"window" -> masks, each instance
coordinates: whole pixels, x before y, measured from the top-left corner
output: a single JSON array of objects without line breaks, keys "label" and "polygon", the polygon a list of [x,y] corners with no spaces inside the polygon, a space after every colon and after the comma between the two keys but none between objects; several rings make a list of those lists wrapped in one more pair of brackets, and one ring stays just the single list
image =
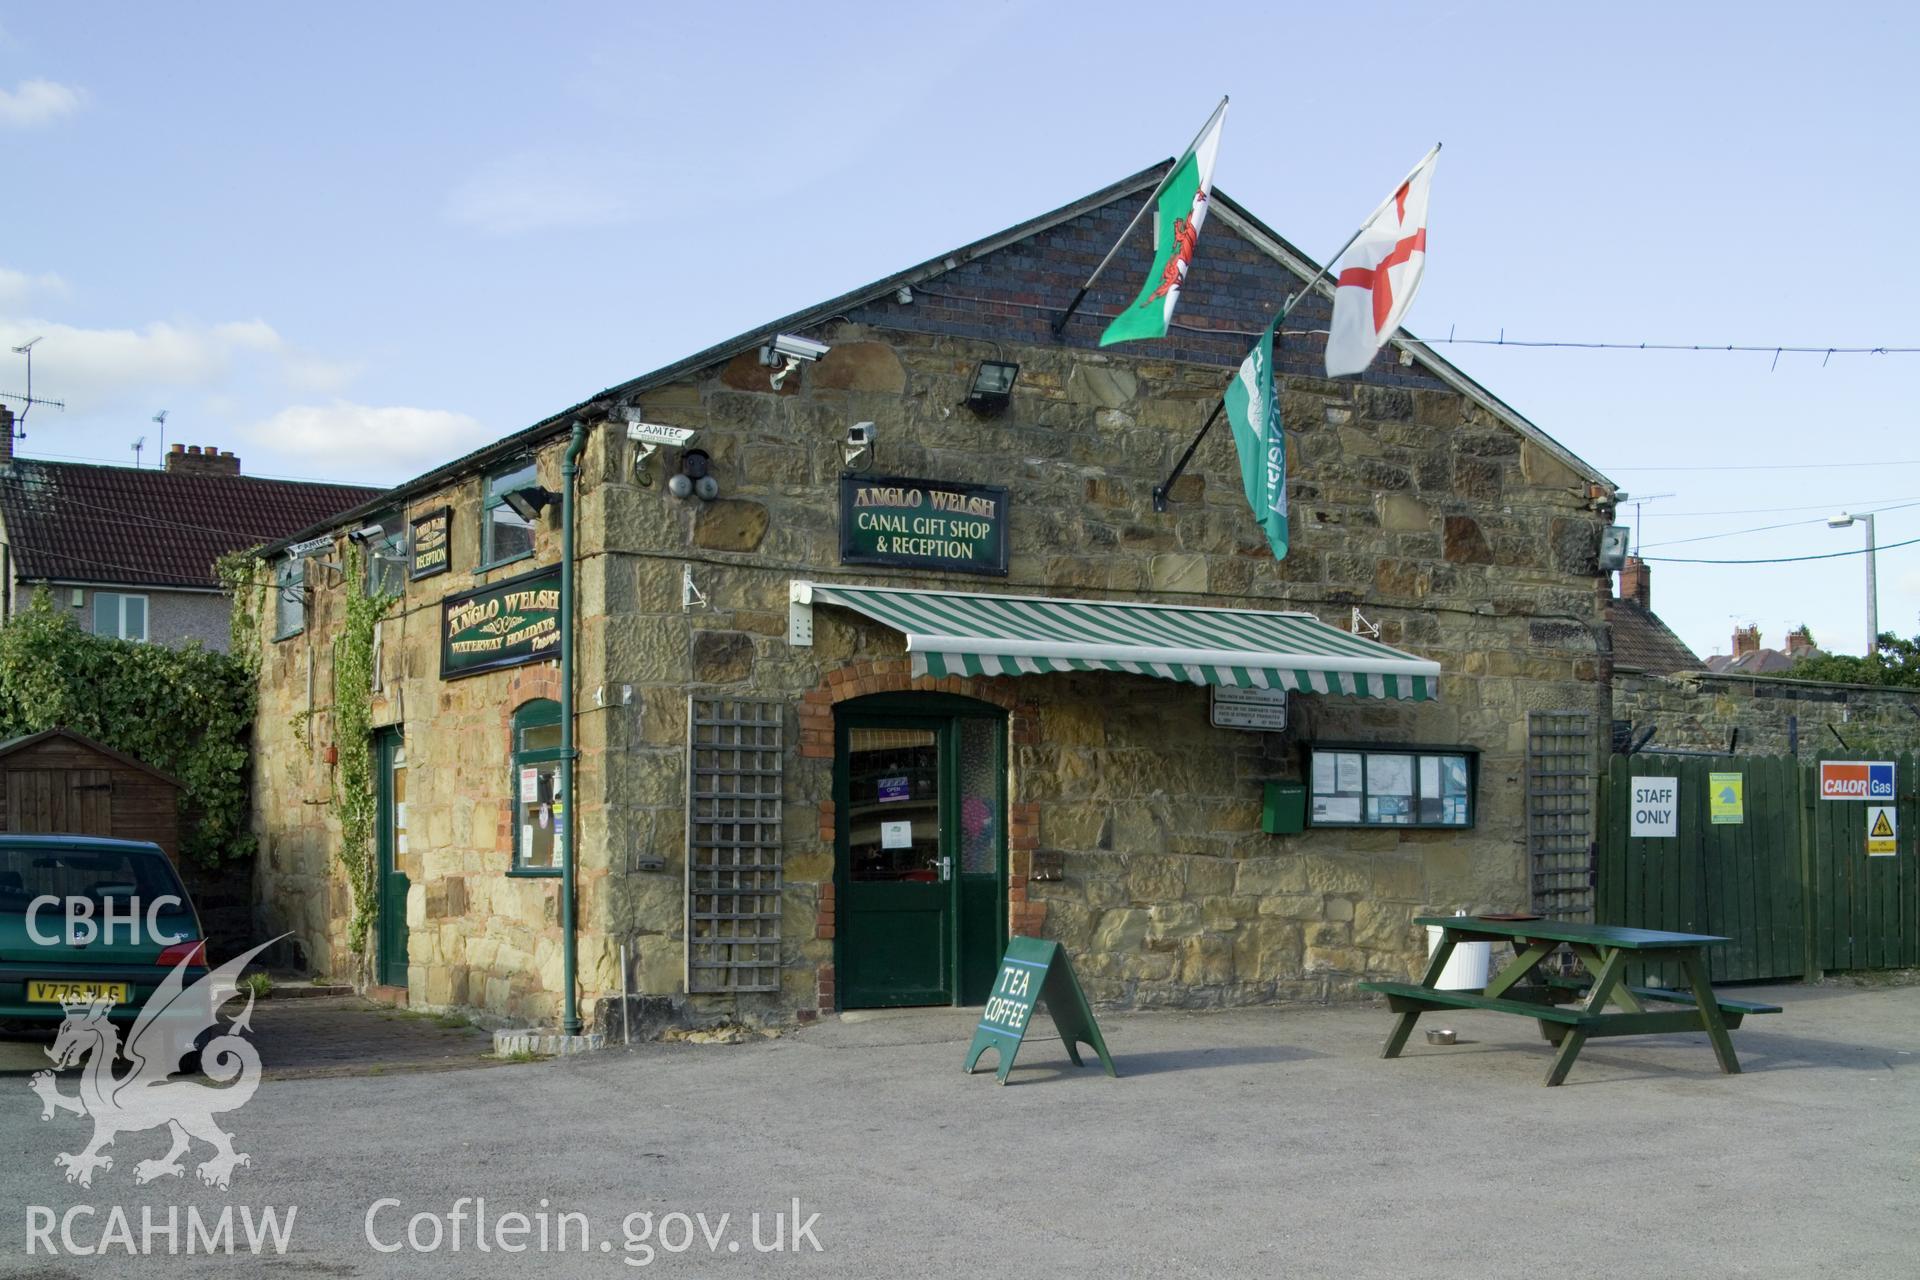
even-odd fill
[{"label": "window", "polygon": [[534,551],[534,530],[531,522],[517,513],[505,502],[505,495],[515,490],[532,486],[536,483],[536,466],[530,459],[505,471],[492,473],[486,477],[482,513],[482,567],[490,567],[531,556]]},{"label": "window", "polygon": [[1328,744],[1310,746],[1310,825],[1318,827],[1365,826],[1404,826],[1434,828],[1463,828],[1473,826],[1477,754],[1468,748],[1366,747]]},{"label": "window", "polygon": [[403,594],[406,577],[406,523],[398,513],[386,515],[369,523],[378,525],[382,531],[380,537],[368,539],[362,543],[366,572],[366,589],[369,596]]},{"label": "window", "polygon": [[305,623],[305,604],[304,559],[289,556],[277,566],[275,576],[275,640],[285,639],[302,633]]},{"label": "window", "polygon": [[93,633],[98,635],[145,642],[148,637],[147,607],[149,599],[145,596],[95,591],[93,595]]},{"label": "window", "polygon": [[559,703],[551,700],[530,701],[516,711],[513,718],[513,788],[514,872],[522,874],[557,874],[561,868],[559,856],[561,826],[568,818],[561,782],[561,731]]}]

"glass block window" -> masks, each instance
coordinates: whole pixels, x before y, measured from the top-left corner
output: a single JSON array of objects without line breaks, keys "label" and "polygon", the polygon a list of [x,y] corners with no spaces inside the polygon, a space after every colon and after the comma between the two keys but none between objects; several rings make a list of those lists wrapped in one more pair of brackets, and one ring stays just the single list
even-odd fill
[{"label": "glass block window", "polygon": [[1474,826],[1474,797],[1477,754],[1466,748],[1365,747],[1362,746],[1310,745],[1309,822],[1314,827],[1405,826],[1435,828],[1464,828]]},{"label": "glass block window", "polygon": [[781,703],[690,697],[688,724],[687,988],[689,992],[775,991],[779,989],[782,871],[783,707]]},{"label": "glass block window", "polygon": [[92,597],[93,611],[93,634],[142,642],[148,639],[148,597],[143,595],[103,592],[95,591]]},{"label": "glass block window", "polygon": [[535,539],[533,524],[516,512],[505,500],[505,494],[536,484],[536,466],[532,460],[526,460],[507,469],[488,474],[485,481],[481,531],[482,567],[490,567],[533,555]]}]

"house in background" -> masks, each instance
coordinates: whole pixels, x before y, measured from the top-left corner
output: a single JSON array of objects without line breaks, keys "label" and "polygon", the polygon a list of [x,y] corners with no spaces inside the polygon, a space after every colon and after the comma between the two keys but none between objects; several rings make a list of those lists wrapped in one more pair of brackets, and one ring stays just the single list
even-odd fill
[{"label": "house in background", "polygon": [[1802,659],[1826,655],[1814,645],[1809,629],[1803,626],[1788,632],[1784,650],[1762,647],[1759,628],[1756,624],[1736,628],[1732,637],[1732,653],[1728,655],[1712,655],[1706,661],[1706,669],[1723,674],[1774,675],[1787,673]]},{"label": "house in background", "polygon": [[1612,633],[1614,670],[1669,676],[1709,669],[1651,609],[1650,590],[1650,567],[1637,556],[1629,556],[1620,572],[1618,594],[1607,602],[1606,618]]},{"label": "house in background", "polygon": [[212,448],[175,444],[159,469],[15,458],[12,411],[0,406],[0,620],[12,617],[42,587],[87,631],[171,645],[196,640],[208,648],[225,652],[229,639],[229,604],[222,594],[215,565],[226,553],[275,540],[363,502],[379,491],[356,486],[243,477],[238,456]]}]

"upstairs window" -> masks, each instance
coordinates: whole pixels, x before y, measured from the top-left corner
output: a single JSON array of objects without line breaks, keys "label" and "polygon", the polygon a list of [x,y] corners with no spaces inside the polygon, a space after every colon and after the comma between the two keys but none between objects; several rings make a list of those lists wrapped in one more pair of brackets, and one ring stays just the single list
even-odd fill
[{"label": "upstairs window", "polygon": [[305,559],[288,556],[275,569],[275,640],[281,640],[300,634],[304,629],[306,620]]},{"label": "upstairs window", "polygon": [[530,521],[515,511],[505,500],[505,494],[536,485],[536,466],[532,460],[523,460],[507,469],[491,473],[486,477],[482,510],[482,568],[495,566],[531,556],[534,552],[534,528]]},{"label": "upstairs window", "polygon": [[[361,541],[366,573],[366,591],[369,596],[390,595],[397,596],[403,593],[406,580],[406,523],[400,514],[392,513],[371,521],[366,530],[368,536]],[[380,532],[377,536],[371,532],[377,526]]]},{"label": "upstairs window", "polygon": [[148,640],[148,598],[144,595],[112,593],[95,591],[92,598],[93,610],[93,634],[128,640],[143,641]]}]

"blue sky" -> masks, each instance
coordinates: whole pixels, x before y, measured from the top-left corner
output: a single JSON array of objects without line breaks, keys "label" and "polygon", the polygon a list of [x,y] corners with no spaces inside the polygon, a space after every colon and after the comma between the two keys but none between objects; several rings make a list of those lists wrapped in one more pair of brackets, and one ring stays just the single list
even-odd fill
[{"label": "blue sky", "polygon": [[[36,337],[35,391],[69,404],[33,412],[23,453],[131,462],[135,438],[182,440],[235,449],[252,473],[392,482],[715,341],[1074,199],[1179,150],[1223,91],[1234,95],[1215,180],[1310,254],[1326,256],[1434,139],[1447,143],[1434,188],[1429,270],[1407,325],[1418,336],[1855,346],[1920,346],[1909,308],[1920,274],[1905,228],[1916,199],[1911,81],[1920,23],[1909,6],[1668,5],[1453,5],[840,4],[807,5],[0,5],[0,131],[9,195],[0,243],[0,338]],[[1881,544],[1920,538],[1920,442],[1912,391],[1920,356],[1782,356],[1442,347],[1440,351],[1631,492],[1673,494],[1644,508],[1647,555],[1760,559],[1858,548],[1861,530],[1825,527],[1829,508],[1879,509]],[[1831,648],[1859,653],[1864,631],[1860,556],[1794,565],[1655,565],[1654,606],[1700,654],[1723,651],[1735,623],[1757,621],[1771,644],[1802,620]],[[1880,556],[1881,627],[1920,632],[1920,545]],[[0,347],[0,390],[21,390],[22,363]]]}]

